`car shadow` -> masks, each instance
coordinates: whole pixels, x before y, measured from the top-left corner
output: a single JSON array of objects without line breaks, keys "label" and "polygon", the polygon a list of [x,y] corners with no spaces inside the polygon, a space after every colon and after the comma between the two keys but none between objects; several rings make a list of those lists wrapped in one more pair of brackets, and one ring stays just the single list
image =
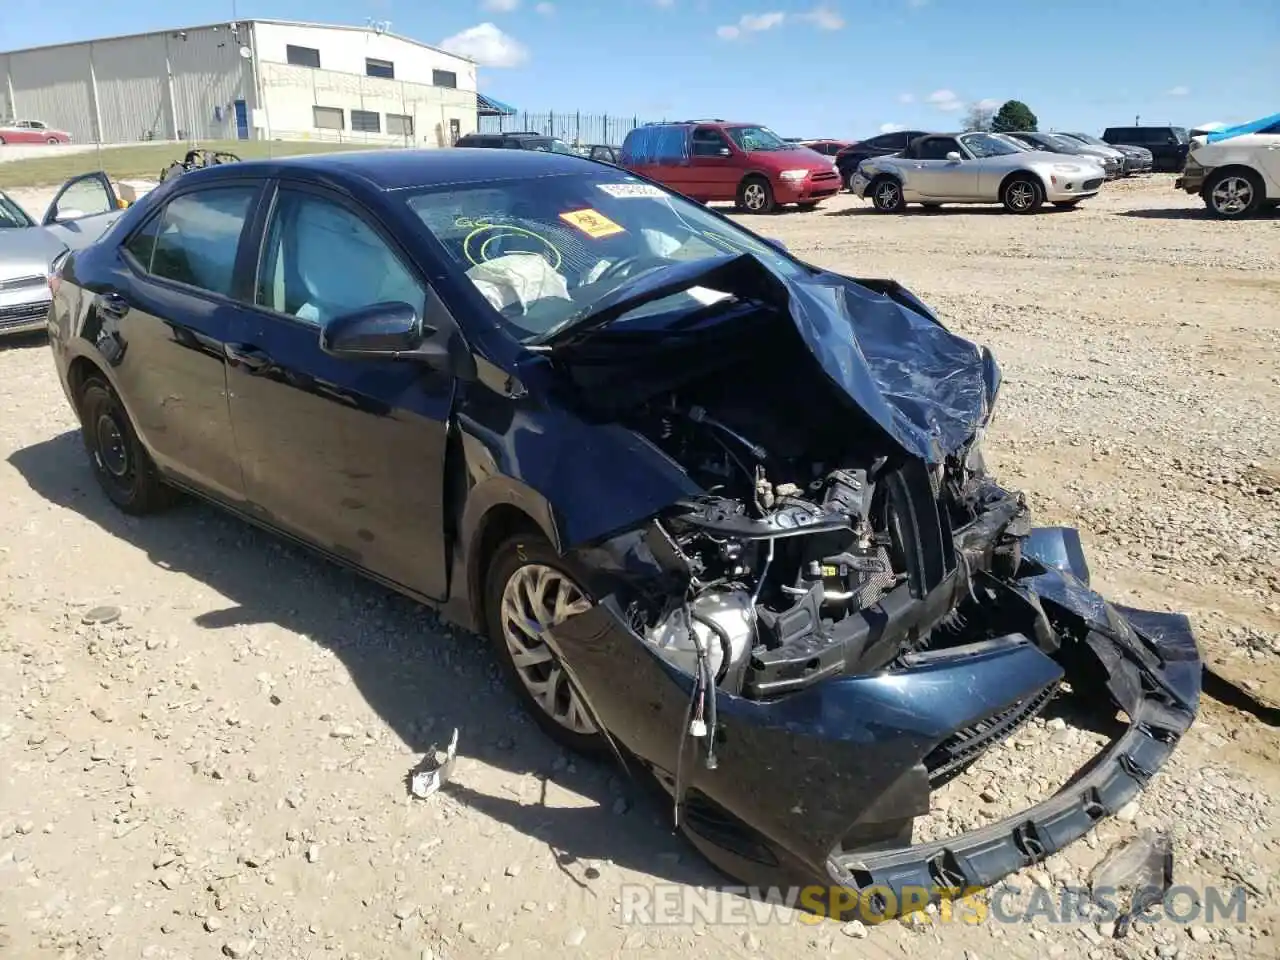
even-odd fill
[{"label": "car shadow", "polygon": [[[1117,216],[1146,219],[1191,220],[1197,220],[1218,222],[1205,208],[1192,208],[1178,207],[1176,208],[1157,208],[1120,211],[1116,212]],[[1261,220],[1276,219],[1276,211],[1261,210],[1248,219]]]},{"label": "car shadow", "polygon": [[229,607],[196,615],[193,623],[207,631],[268,622],[305,637],[337,655],[368,704],[415,753],[426,753],[459,729],[458,754],[518,775],[540,779],[544,796],[549,780],[595,802],[595,807],[557,808],[489,795],[457,782],[444,788],[452,797],[548,845],[563,871],[576,861],[603,860],[668,881],[697,885],[724,883],[724,879],[686,840],[659,824],[671,822],[670,799],[662,803],[651,778],[637,770],[630,779],[617,762],[568,757],[527,718],[505,685],[484,639],[439,621],[434,612],[300,547],[196,499],[184,498],[170,511],[140,519],[123,515],[101,492],[88,464],[78,432],[70,431],[12,453],[7,459],[38,495],[87,519],[107,533],[144,551],[150,561],[166,570],[183,573],[231,601]]},{"label": "car shadow", "polygon": [[4,335],[0,335],[0,352],[37,348],[37,347],[48,348],[48,338],[44,330]]},{"label": "car shadow", "polygon": [[[851,207],[839,210],[823,211],[823,215],[829,217],[868,216],[899,217],[989,216],[1013,216],[998,204],[958,204],[929,208],[914,206],[899,214],[880,214],[871,204],[859,207]],[[1078,208],[1066,208],[1054,207],[1047,204],[1030,216],[1058,215],[1074,213]]]}]

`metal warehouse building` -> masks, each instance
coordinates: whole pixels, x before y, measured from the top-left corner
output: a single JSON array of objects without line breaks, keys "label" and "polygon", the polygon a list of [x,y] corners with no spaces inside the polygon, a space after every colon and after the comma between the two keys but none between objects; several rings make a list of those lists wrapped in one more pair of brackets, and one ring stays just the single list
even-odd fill
[{"label": "metal warehouse building", "polygon": [[444,147],[477,127],[477,116],[505,113],[511,109],[477,95],[475,62],[388,32],[375,25],[354,27],[255,19],[0,53],[0,117],[39,120],[68,132],[79,142],[116,142],[145,140],[282,139],[350,140]]}]

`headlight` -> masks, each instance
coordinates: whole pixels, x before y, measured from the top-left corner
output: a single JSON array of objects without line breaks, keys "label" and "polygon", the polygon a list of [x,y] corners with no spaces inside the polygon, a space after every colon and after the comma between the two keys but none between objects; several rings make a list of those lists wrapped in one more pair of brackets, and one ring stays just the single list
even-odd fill
[{"label": "headlight", "polygon": [[803,180],[809,175],[810,171],[806,169],[796,169],[792,170],[785,170],[780,173],[780,179],[788,181],[799,181]]},{"label": "headlight", "polygon": [[1076,173],[1081,172],[1082,168],[1076,165],[1070,164],[1055,164],[1053,168],[1056,172],[1069,173]]}]

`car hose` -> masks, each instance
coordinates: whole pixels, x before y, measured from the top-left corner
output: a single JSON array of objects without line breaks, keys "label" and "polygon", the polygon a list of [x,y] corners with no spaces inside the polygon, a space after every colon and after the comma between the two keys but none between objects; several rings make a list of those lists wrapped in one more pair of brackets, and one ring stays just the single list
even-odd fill
[{"label": "car hose", "polygon": [[701,623],[719,638],[722,651],[722,670],[727,672],[731,651],[730,640],[726,632],[719,625],[695,612],[690,608],[688,612],[691,622],[689,634],[698,652],[698,665],[702,680],[704,696],[709,698],[706,707],[708,744],[706,762],[708,769],[715,769],[718,765],[715,755],[715,740],[717,717],[716,687],[719,676],[723,676],[723,672],[713,674],[705,642],[693,627],[692,622]]},{"label": "car hose", "polygon": [[674,811],[673,815],[675,828],[679,830],[683,803],[683,766],[687,743],[690,736],[690,729],[694,708],[702,681],[700,677],[695,679],[680,731],[680,741],[677,755],[674,788]]},{"label": "car hose", "polygon": [[717,637],[722,651],[722,658],[720,666],[714,677],[715,682],[719,682],[726,675],[729,668],[732,654],[731,640],[726,630],[716,622],[692,610],[690,614],[692,620],[703,625]]}]

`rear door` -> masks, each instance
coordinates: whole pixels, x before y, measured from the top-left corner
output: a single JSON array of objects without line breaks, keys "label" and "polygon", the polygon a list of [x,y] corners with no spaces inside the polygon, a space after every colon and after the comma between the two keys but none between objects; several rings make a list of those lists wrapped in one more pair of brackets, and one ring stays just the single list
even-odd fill
[{"label": "rear door", "polygon": [[71,249],[79,249],[98,239],[114,221],[122,215],[123,207],[108,176],[102,172],[94,172],[69,179],[58,191],[45,214],[41,225]]},{"label": "rear door", "polygon": [[339,359],[320,350],[322,325],[335,317],[383,301],[405,302],[434,318],[444,310],[412,262],[370,212],[342,195],[299,183],[281,180],[264,227],[256,283],[227,350],[230,405],[248,498],[263,520],[308,541],[327,552],[425,596],[442,599],[447,589],[443,495],[443,465],[454,380],[417,362],[380,359]]},{"label": "rear door", "polygon": [[737,188],[743,172],[739,155],[719,127],[699,126],[692,131],[690,142],[690,163],[684,175],[683,186],[676,189],[697,200],[733,200],[736,196]]},{"label": "rear door", "polygon": [[110,256],[106,279],[92,287],[99,345],[111,344],[114,377],[140,435],[158,464],[206,492],[237,505],[243,501],[243,482],[228,409],[224,348],[243,308],[237,299],[236,278],[251,254],[244,241],[262,186],[261,181],[235,179],[180,190],[111,252],[95,248],[89,253]]}]

